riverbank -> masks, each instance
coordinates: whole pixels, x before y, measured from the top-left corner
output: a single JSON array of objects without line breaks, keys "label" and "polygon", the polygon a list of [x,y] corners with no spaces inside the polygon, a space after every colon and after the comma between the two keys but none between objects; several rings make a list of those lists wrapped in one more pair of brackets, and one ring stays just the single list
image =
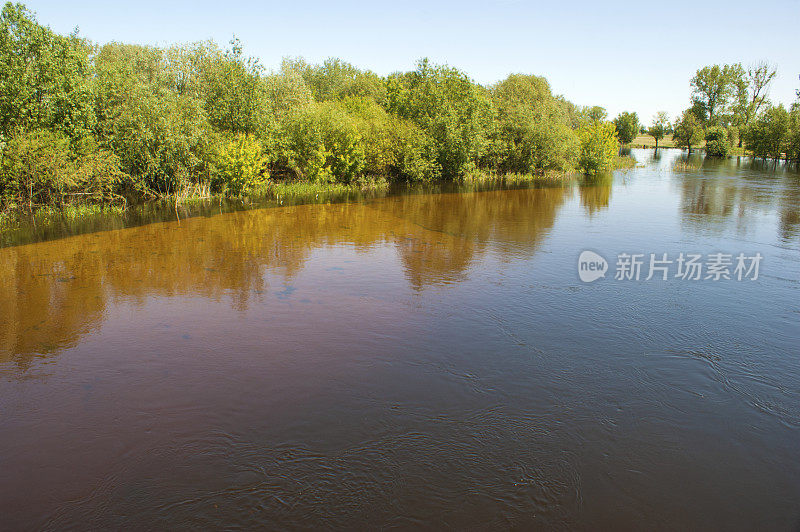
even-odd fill
[{"label": "riverbank", "polygon": [[[29,212],[14,210],[0,213],[0,235],[24,229],[25,225],[33,227],[56,224],[65,225],[81,224],[84,219],[111,217],[120,217],[132,211],[173,210],[179,218],[183,209],[191,211],[194,207],[208,205],[243,206],[262,205],[266,206],[315,202],[342,201],[366,194],[371,195],[387,191],[394,184],[386,178],[361,178],[348,183],[323,183],[308,181],[270,181],[244,195],[231,197],[220,194],[201,193],[170,195],[148,201],[135,203],[125,206],[118,204],[68,204],[60,207],[40,206]],[[508,186],[521,186],[527,184],[555,185],[564,184],[575,180],[582,175],[576,172],[560,172],[550,171],[540,174],[507,173],[503,174],[485,170],[473,170],[453,182],[457,185],[471,185],[502,184]],[[636,166],[636,160],[628,156],[617,156],[614,161],[614,169],[628,169]],[[197,187],[196,191],[207,190]],[[5,245],[2,238],[0,245]]]}]

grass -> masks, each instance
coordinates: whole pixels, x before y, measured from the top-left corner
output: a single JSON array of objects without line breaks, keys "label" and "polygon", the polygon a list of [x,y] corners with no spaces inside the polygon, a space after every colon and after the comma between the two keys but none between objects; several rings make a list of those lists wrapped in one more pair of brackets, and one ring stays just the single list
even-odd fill
[{"label": "grass", "polygon": [[633,168],[637,166],[637,162],[635,158],[628,156],[621,156],[617,155],[615,159],[614,164],[614,169],[629,169]]},{"label": "grass", "polygon": [[40,206],[35,209],[32,214],[19,210],[11,209],[0,213],[0,233],[16,229],[26,223],[34,226],[51,224],[55,222],[73,222],[95,216],[109,215],[120,216],[125,210],[121,205],[85,204],[75,204],[58,207],[50,206]]},{"label": "grass", "polygon": [[289,196],[308,196],[320,194],[331,195],[342,194],[350,192],[360,192],[385,189],[389,187],[389,181],[383,178],[378,179],[358,180],[347,184],[341,183],[321,183],[302,181],[271,182],[259,191],[260,195],[276,197]]},{"label": "grass", "polygon": [[500,183],[510,185],[518,185],[528,183],[541,183],[552,184],[564,182],[572,179],[574,175],[570,173],[558,172],[546,172],[542,174],[518,173],[509,173],[501,174],[493,171],[481,170],[476,169],[468,172],[459,180],[465,183],[473,184],[486,183]]},{"label": "grass", "polygon": [[[646,135],[639,135],[631,142],[630,147],[635,148],[655,148],[655,140],[652,136]],[[679,147],[674,143],[672,135],[667,135],[657,143],[660,149],[662,147],[667,148],[672,148]]]}]

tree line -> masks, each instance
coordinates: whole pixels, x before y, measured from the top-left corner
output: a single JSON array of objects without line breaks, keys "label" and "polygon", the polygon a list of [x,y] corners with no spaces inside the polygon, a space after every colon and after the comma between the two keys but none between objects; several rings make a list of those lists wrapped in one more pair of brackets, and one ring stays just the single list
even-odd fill
[{"label": "tree line", "polygon": [[668,116],[664,111],[657,114],[646,134],[655,137],[656,145],[669,132],[677,145],[691,150],[703,143],[706,155],[722,157],[729,155],[735,148],[744,148],[756,158],[784,158],[788,161],[800,162],[800,90],[796,91],[798,100],[787,109],[781,104],[775,105],[769,99],[769,88],[777,73],[776,68],[763,60],[745,69],[740,63],[708,66],[698,69],[690,82],[691,90],[691,106],[685,110],[670,124]]},{"label": "tree line", "polygon": [[253,194],[272,181],[300,180],[318,183],[365,183],[374,180],[406,180],[459,179],[474,173],[514,173],[536,175],[580,169],[591,174],[613,168],[618,153],[618,133],[601,108],[582,108],[555,94],[542,76],[515,74],[491,86],[478,85],[459,69],[420,60],[414,70],[381,76],[334,58],[314,66],[301,59],[285,59],[278,71],[267,71],[256,58],[247,56],[235,38],[225,50],[211,41],[165,47],[112,43],[99,46],[76,34],[61,35],[40,24],[22,4],[5,4],[0,21],[0,212],[34,210],[37,206],[152,198]]}]

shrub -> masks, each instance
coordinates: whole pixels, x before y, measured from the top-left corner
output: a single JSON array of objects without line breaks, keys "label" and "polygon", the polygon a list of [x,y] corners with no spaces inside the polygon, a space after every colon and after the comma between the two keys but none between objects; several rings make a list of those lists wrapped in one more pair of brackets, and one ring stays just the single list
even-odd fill
[{"label": "shrub", "polygon": [[426,180],[440,176],[440,170],[435,160],[436,154],[431,138],[412,122],[390,114],[374,100],[363,98],[348,98],[343,103],[344,107],[354,120],[363,144],[365,160],[364,173],[373,176],[399,178],[414,180]]},{"label": "shrub", "polygon": [[222,142],[217,151],[214,176],[212,186],[217,190],[227,194],[237,196],[251,192],[267,182],[269,175],[267,168],[268,158],[264,155],[261,143],[255,137],[242,134],[238,134]]},{"label": "shrub", "polygon": [[577,136],[569,125],[569,118],[563,106],[552,95],[547,81],[541,77],[516,74],[510,76],[492,89],[497,113],[496,125],[490,136],[491,142],[486,163],[498,171],[528,174],[541,173],[546,170],[567,170],[573,168],[577,159],[578,147]]},{"label": "shrub", "polygon": [[282,126],[287,145],[281,154],[281,162],[299,177],[321,183],[341,182],[348,183],[362,171],[366,162],[363,143],[355,121],[348,114],[339,102],[325,102],[310,105],[289,117]]},{"label": "shrub", "polygon": [[705,147],[706,155],[714,157],[725,157],[728,155],[730,148],[727,131],[723,128],[718,126],[715,126],[708,129],[705,136],[706,143]]},{"label": "shrub", "polygon": [[69,148],[69,139],[65,136],[48,130],[39,130],[30,132],[21,132],[14,135],[7,142],[0,163],[0,193],[6,206],[14,205],[32,211],[35,206],[61,203],[62,193],[75,185],[72,173]]},{"label": "shrub", "polygon": [[593,175],[613,169],[614,162],[619,150],[617,137],[614,124],[610,122],[592,121],[579,128],[578,134],[580,141],[580,167],[587,174]]}]

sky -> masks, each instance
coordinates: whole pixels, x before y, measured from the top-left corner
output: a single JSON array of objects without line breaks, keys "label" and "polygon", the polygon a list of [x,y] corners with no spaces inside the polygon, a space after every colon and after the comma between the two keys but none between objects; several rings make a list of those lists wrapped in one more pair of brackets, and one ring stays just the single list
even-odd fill
[{"label": "sky", "polygon": [[514,0],[441,2],[412,0],[387,2],[316,1],[248,2],[141,0],[136,2],[33,0],[25,2],[42,23],[63,34],[79,28],[81,35],[99,44],[111,41],[163,45],[212,39],[225,46],[235,33],[248,55],[257,56],[268,69],[277,69],[282,58],[301,56],[313,64],[334,56],[382,75],[413,69],[417,59],[424,57],[462,69],[479,84],[491,84],[514,72],[545,75],[555,92],[580,105],[602,105],[612,118],[622,111],[636,111],[642,123],[650,123],[655,112],[667,111],[672,118],[690,105],[690,80],[696,70],[705,65],[740,62],[745,66],[764,59],[776,66],[779,72],[769,94],[775,103],[793,103],[800,73],[800,0],[665,2],[560,1],[528,2]]}]

